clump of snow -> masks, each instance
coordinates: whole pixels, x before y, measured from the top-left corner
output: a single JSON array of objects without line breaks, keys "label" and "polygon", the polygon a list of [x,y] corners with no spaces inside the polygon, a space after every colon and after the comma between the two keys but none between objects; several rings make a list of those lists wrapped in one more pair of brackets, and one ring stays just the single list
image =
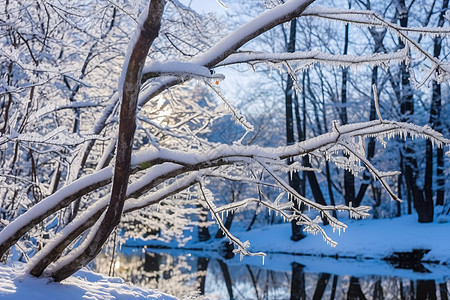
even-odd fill
[{"label": "clump of snow", "polygon": [[91,299],[102,300],[118,299],[122,300],[137,299],[168,300],[175,300],[178,298],[153,290],[136,287],[119,278],[108,277],[85,269],[79,271],[69,278],[61,283],[52,282],[45,278],[37,278],[23,273],[23,266],[19,263],[12,266],[5,265],[0,263],[0,298],[5,299],[11,299],[58,300],[62,299],[67,300]]}]

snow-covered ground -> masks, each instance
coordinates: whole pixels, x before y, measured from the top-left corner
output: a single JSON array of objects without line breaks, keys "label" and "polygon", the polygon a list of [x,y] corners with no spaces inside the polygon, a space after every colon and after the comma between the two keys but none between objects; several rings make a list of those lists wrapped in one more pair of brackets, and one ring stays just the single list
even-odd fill
[{"label": "snow-covered ground", "polygon": [[[390,256],[395,251],[410,251],[414,249],[430,249],[429,253],[424,256],[423,261],[430,261],[450,265],[450,219],[442,216],[432,223],[424,224],[417,223],[417,215],[413,214],[397,218],[385,219],[344,220],[348,227],[344,232],[333,231],[329,225],[324,227],[326,234],[338,243],[337,247],[332,247],[325,242],[320,235],[309,235],[299,242],[294,242],[289,239],[291,227],[289,223],[270,226],[248,232],[234,233],[242,241],[249,240],[251,245],[249,250],[253,252],[300,254],[319,256],[335,256],[342,257],[380,259]],[[202,247],[208,249],[218,247],[213,243]],[[202,245],[194,243],[187,244],[191,247],[196,247]]]},{"label": "snow-covered ground", "polygon": [[47,279],[40,279],[21,273],[21,264],[16,264],[12,267],[0,263],[0,298],[4,299],[25,300],[23,299],[44,300],[78,300],[82,299],[109,300],[115,299],[120,300],[143,299],[162,300],[175,300],[176,298],[156,291],[137,287],[123,281],[122,279],[109,277],[83,269],[62,283],[51,282]]},{"label": "snow-covered ground", "polygon": [[429,253],[424,256],[423,260],[450,264],[450,222],[422,224],[418,223],[416,214],[398,218],[375,220],[371,219],[363,220],[350,220],[345,222],[348,227],[344,233],[333,232],[329,225],[325,227],[326,233],[339,244],[335,248],[326,244],[320,236],[308,236],[299,243],[297,243],[285,238],[290,235],[290,224],[283,224],[265,228],[236,235],[242,240],[250,240],[252,251],[280,252],[319,255],[325,255],[345,257],[368,258],[383,258],[389,256],[395,251],[410,251],[414,249],[431,249]]}]

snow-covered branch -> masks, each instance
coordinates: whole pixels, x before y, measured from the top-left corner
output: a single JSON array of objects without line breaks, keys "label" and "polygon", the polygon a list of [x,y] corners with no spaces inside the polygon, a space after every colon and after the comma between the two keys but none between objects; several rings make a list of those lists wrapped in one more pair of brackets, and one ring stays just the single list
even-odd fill
[{"label": "snow-covered branch", "polygon": [[[365,159],[360,149],[347,142],[357,138],[378,137],[378,139],[409,136],[427,138],[439,147],[450,144],[450,140],[445,138],[439,133],[427,126],[422,127],[411,124],[392,121],[377,121],[337,126],[334,131],[290,146],[274,148],[264,148],[253,146],[222,145],[213,150],[205,152],[188,152],[164,149],[143,151],[133,156],[131,163],[133,172],[140,170],[145,174],[128,188],[127,197],[137,198],[169,179],[197,170],[204,170],[241,163],[248,165],[255,161],[259,163],[278,183],[279,187],[309,206],[322,212],[328,209],[298,194],[278,175],[272,170],[273,166],[280,167],[286,158],[299,157],[310,154],[324,157],[328,159],[339,154],[339,150],[344,144],[346,149],[364,164],[385,187],[393,198],[397,199],[383,179],[387,175],[393,175],[397,173],[386,173],[379,171]],[[104,169],[70,184],[54,194],[44,199],[28,211],[12,222],[0,233],[1,254],[3,253],[33,226],[54,212],[68,205],[79,197],[99,187],[111,183],[112,169],[109,167]],[[139,208],[156,203],[151,195],[141,200],[133,200]],[[127,211],[133,209],[127,203]],[[359,215],[354,209],[350,210]],[[351,169],[351,164],[346,167]],[[196,181],[191,180],[192,185]]]},{"label": "snow-covered branch", "polygon": [[373,11],[364,10],[360,11],[352,9],[331,8],[318,6],[309,6],[302,14],[302,16],[309,16],[316,17],[348,23],[352,23],[360,26],[373,27],[383,27],[399,37],[405,44],[417,51],[424,56],[433,64],[427,76],[425,76],[421,83],[415,85],[418,87],[422,85],[430,78],[431,74],[435,73],[438,75],[434,78],[439,82],[449,79],[449,69],[448,64],[443,63],[437,58],[427,51],[416,41],[407,34],[409,33],[424,34],[432,37],[441,36],[446,36],[450,35],[450,27],[437,27],[433,28],[423,27],[402,27],[396,24],[384,20],[380,15]]},{"label": "snow-covered branch", "polygon": [[220,79],[224,79],[224,76],[221,74],[216,74],[204,66],[189,62],[173,61],[164,63],[156,62],[151,63],[153,64],[148,65],[143,68],[143,72],[145,75],[145,80],[155,77],[162,76],[178,76],[184,78],[201,78]]},{"label": "snow-covered branch", "polygon": [[407,47],[396,52],[385,54],[377,53],[369,55],[335,55],[326,53],[319,51],[311,51],[287,53],[277,53],[255,52],[248,51],[238,52],[231,55],[225,60],[218,64],[218,66],[223,66],[241,63],[255,64],[258,63],[270,63],[275,64],[288,62],[292,64],[298,64],[302,69],[311,67],[315,64],[322,63],[334,66],[347,67],[356,67],[364,65],[379,66],[379,65],[386,66],[391,63],[401,63],[409,60]]}]

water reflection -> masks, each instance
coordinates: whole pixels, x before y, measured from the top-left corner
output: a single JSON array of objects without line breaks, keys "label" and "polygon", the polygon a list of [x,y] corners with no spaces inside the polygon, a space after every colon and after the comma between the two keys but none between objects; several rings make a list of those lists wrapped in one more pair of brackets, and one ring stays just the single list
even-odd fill
[{"label": "water reflection", "polygon": [[417,273],[412,270],[396,269],[387,262],[371,260],[362,261],[285,255],[269,255],[266,259],[266,264],[262,265],[261,259],[245,258],[241,263],[238,258],[225,260],[216,254],[201,252],[194,253],[170,251],[165,253],[155,249],[146,251],[134,249],[135,250],[117,254],[115,262],[105,255],[97,257],[93,265],[94,270],[107,274],[111,271],[128,281],[140,286],[157,289],[174,295],[182,299],[188,296],[192,299],[204,299],[199,295],[205,295],[209,299],[407,299],[448,299],[450,288],[450,267],[441,265],[427,265],[428,273]]}]

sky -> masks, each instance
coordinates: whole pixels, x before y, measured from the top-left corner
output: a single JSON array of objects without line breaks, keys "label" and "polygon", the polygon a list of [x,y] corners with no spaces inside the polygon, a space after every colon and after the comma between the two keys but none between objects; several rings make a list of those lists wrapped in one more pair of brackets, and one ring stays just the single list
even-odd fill
[{"label": "sky", "polygon": [[[214,12],[219,13],[223,13],[227,10],[216,0],[181,0],[180,2],[186,5],[191,7],[195,10],[201,13]],[[226,6],[226,1],[222,1]]]}]

